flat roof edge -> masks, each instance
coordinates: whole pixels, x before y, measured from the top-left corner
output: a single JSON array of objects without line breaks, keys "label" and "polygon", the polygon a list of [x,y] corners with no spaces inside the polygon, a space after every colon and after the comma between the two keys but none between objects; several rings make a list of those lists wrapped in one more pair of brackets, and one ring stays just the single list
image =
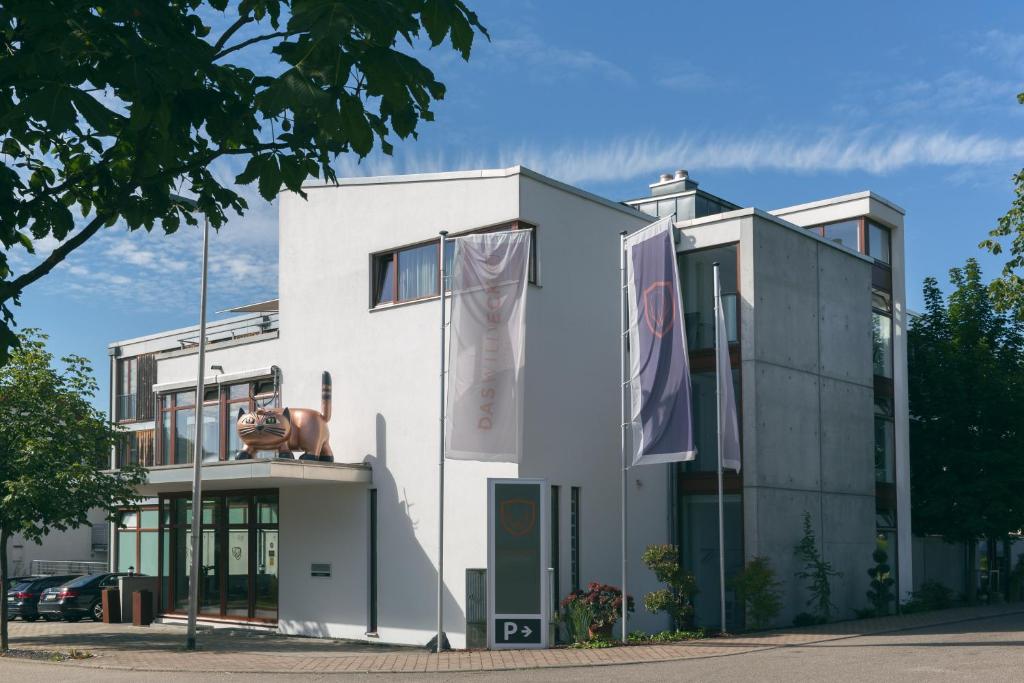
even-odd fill
[{"label": "flat roof edge", "polygon": [[906,215],[905,209],[888,199],[870,190],[823,199],[773,210],[769,213],[776,215],[781,215],[833,205],[841,204],[863,199],[872,199],[885,205],[902,215]]}]

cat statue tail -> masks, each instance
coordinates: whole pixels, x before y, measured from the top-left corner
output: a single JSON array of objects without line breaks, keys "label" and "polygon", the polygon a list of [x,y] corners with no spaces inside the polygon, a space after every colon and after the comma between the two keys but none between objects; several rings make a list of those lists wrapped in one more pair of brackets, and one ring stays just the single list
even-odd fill
[{"label": "cat statue tail", "polygon": [[324,371],[322,375],[322,392],[321,415],[325,421],[329,421],[331,417],[332,407],[332,382],[330,372]]}]

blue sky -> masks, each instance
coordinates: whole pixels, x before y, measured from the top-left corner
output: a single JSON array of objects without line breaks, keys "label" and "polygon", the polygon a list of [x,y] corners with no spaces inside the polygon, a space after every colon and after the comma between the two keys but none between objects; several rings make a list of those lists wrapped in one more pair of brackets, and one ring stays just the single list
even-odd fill
[{"label": "blue sky", "polygon": [[[479,42],[468,65],[445,49],[422,55],[448,87],[448,98],[436,107],[437,121],[424,126],[419,140],[397,143],[394,158],[340,159],[340,176],[504,166],[519,163],[613,199],[641,197],[659,173],[684,167],[709,191],[743,205],[769,209],[871,188],[907,209],[907,283],[911,307],[919,306],[921,281],[977,255],[990,276],[1000,265],[976,247],[1012,199],[1011,175],[1024,165],[1024,107],[1014,97],[1024,86],[1024,6],[1015,1],[818,3],[534,2],[519,0],[468,0],[491,31],[492,42]],[[107,343],[197,321],[200,237],[196,229],[169,236],[127,233],[115,225],[73,254],[55,273],[29,288],[16,312],[19,325],[44,328],[56,353],[78,353],[91,358],[105,388]],[[251,209],[212,239],[210,311],[276,296],[276,207],[245,188]],[[237,170],[223,163],[215,171],[230,179]]]}]

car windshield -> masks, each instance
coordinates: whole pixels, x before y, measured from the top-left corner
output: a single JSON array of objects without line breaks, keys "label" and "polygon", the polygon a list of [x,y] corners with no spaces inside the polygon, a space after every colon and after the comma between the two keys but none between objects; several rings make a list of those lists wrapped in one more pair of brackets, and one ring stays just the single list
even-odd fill
[{"label": "car windshield", "polygon": [[14,592],[18,592],[25,591],[31,586],[31,582],[22,582],[20,583],[16,583],[10,587],[10,591]]}]

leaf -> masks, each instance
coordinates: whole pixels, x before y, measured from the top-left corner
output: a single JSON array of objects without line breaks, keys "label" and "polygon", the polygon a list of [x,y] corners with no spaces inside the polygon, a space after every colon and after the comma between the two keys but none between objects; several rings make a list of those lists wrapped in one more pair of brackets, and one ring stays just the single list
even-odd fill
[{"label": "leaf", "polygon": [[260,166],[260,174],[258,184],[259,191],[261,196],[268,201],[275,199],[280,190],[282,182],[280,167],[276,155],[269,155],[263,158],[263,161]]}]

